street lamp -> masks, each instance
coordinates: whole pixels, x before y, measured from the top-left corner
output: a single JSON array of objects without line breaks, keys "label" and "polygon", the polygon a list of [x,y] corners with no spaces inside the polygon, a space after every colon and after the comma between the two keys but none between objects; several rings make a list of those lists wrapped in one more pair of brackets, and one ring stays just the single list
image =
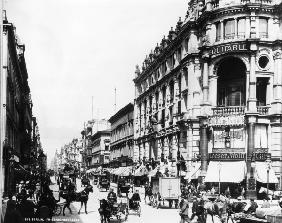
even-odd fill
[{"label": "street lamp", "polygon": [[221,183],[221,177],[220,179],[221,175],[221,164],[220,160],[218,164],[219,176],[219,193],[220,195]]}]

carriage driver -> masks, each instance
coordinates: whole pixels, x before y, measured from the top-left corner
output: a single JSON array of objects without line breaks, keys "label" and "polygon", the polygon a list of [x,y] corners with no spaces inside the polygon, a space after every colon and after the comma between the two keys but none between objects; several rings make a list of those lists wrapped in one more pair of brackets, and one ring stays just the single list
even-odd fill
[{"label": "carriage driver", "polygon": [[110,188],[110,190],[107,197],[107,200],[112,203],[116,203],[117,201],[117,196],[115,192],[114,193],[113,188]]},{"label": "carriage driver", "polygon": [[139,203],[141,201],[140,196],[138,192],[138,190],[135,190],[134,194],[132,196],[129,201],[129,203],[130,207],[134,208],[136,208],[132,206],[138,203],[137,202]]}]

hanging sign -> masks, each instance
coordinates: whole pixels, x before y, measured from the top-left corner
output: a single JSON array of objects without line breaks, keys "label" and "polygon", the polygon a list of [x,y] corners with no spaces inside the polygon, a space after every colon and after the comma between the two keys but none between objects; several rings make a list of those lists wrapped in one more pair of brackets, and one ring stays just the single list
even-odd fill
[{"label": "hanging sign", "polygon": [[248,50],[247,47],[246,43],[230,43],[228,44],[218,45],[211,48],[210,54],[213,56],[214,55],[222,54],[230,52],[233,52],[244,51]]},{"label": "hanging sign", "polygon": [[209,153],[209,160],[227,161],[229,160],[233,161],[238,160],[245,160],[246,154],[244,153]]},{"label": "hanging sign", "polygon": [[229,116],[218,116],[210,117],[209,120],[209,125],[212,126],[237,126],[244,125],[245,121],[245,119],[243,115],[231,115]]}]

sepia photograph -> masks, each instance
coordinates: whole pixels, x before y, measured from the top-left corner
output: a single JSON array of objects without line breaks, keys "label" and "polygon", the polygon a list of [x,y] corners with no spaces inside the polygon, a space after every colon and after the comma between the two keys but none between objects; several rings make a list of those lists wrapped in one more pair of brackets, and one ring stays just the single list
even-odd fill
[{"label": "sepia photograph", "polygon": [[282,0],[0,0],[0,116],[0,223],[215,223],[282,223]]}]

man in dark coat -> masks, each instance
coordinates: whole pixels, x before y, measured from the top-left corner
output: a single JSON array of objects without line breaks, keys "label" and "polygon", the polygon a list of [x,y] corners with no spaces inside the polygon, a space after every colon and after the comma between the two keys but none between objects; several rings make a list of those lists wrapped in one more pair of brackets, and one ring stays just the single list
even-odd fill
[{"label": "man in dark coat", "polygon": [[7,207],[4,219],[4,223],[24,223],[24,219],[21,214],[16,208],[16,202],[12,200],[11,201],[7,203]]}]

